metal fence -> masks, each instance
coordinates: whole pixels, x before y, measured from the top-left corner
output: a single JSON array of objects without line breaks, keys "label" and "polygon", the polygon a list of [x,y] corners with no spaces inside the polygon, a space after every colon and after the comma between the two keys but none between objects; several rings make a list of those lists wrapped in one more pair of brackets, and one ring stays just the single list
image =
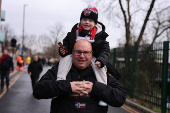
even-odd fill
[{"label": "metal fence", "polygon": [[161,108],[162,113],[170,113],[170,63],[169,50],[170,50],[168,41],[164,41],[166,42],[155,43],[152,45],[144,45],[136,47],[136,46],[129,47],[123,48],[114,48],[111,52],[109,61],[112,63],[122,76],[123,77],[119,80],[124,87],[128,95],[132,98],[136,98],[142,101],[151,105],[153,105],[159,108]]}]

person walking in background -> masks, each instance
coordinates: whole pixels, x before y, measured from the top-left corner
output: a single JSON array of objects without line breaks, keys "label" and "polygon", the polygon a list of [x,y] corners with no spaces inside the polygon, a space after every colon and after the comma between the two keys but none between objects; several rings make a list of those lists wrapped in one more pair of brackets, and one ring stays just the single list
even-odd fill
[{"label": "person walking in background", "polygon": [[33,61],[33,63],[32,61],[28,67],[28,72],[30,76],[32,85],[32,89],[33,89],[35,85],[39,78],[39,76],[43,69],[42,64],[38,61],[38,57],[39,56],[35,55]]},{"label": "person walking in background", "polygon": [[13,65],[13,61],[12,57],[8,55],[8,52],[5,48],[3,51],[3,55],[0,59],[0,63],[1,77],[1,91],[5,90],[3,89],[4,87],[4,79],[6,76],[6,80],[7,90],[9,90],[9,84],[10,78],[9,80],[10,68],[11,68],[13,72],[14,68]]},{"label": "person walking in background", "polygon": [[23,69],[23,64],[24,62],[20,54],[16,59],[17,63],[17,68],[15,69],[22,71]]}]

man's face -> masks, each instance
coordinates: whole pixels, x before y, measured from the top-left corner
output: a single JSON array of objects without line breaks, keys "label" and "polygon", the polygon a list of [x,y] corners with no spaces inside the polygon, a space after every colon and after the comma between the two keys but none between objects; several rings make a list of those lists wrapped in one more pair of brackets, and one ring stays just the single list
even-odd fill
[{"label": "man's face", "polygon": [[6,51],[5,49],[3,52],[4,55],[7,55],[8,53],[7,49]]},{"label": "man's face", "polygon": [[86,18],[82,18],[80,23],[83,29],[84,29],[88,31],[91,31],[89,30],[93,29],[94,25],[95,27],[95,22],[91,19]]},{"label": "man's face", "polygon": [[38,56],[34,56],[34,61],[38,61]]},{"label": "man's face", "polygon": [[[83,51],[89,52],[87,51],[92,51],[92,49],[91,45],[88,41],[84,40],[80,40],[76,42],[74,46],[74,50],[72,52],[72,60],[75,66],[79,69],[84,69],[90,65],[92,57],[92,52],[89,53],[89,56],[84,56],[84,53],[81,53],[79,52],[85,52]],[[80,54],[79,56],[77,53],[80,53]]]}]

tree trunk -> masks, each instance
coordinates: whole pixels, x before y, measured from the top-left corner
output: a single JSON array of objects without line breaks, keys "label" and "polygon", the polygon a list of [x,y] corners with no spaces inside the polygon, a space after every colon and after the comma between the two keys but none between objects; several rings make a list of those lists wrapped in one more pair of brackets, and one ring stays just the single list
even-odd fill
[{"label": "tree trunk", "polygon": [[[145,30],[147,22],[148,22],[149,18],[150,15],[154,6],[154,4],[156,0],[152,0],[150,7],[145,18],[142,28],[137,41],[136,40],[135,44],[137,47],[140,43],[143,37],[143,34]],[[137,48],[137,50],[138,50],[138,49]]]}]

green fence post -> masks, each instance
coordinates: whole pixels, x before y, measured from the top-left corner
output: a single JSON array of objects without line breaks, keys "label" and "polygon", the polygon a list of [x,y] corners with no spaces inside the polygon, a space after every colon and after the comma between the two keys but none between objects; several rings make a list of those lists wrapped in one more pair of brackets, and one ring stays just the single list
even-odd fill
[{"label": "green fence post", "polygon": [[135,46],[132,46],[132,60],[131,73],[131,79],[130,92],[130,97],[133,98],[133,92],[134,78],[134,74],[135,60]]},{"label": "green fence post", "polygon": [[115,65],[116,63],[116,48],[114,48],[113,51],[113,66],[116,67]]},{"label": "green fence post", "polygon": [[163,44],[163,60],[162,75],[162,86],[161,101],[161,105],[162,113],[166,113],[166,109],[167,99],[167,79],[168,75],[167,77],[168,73],[168,61],[169,47],[169,41],[164,41]]}]

